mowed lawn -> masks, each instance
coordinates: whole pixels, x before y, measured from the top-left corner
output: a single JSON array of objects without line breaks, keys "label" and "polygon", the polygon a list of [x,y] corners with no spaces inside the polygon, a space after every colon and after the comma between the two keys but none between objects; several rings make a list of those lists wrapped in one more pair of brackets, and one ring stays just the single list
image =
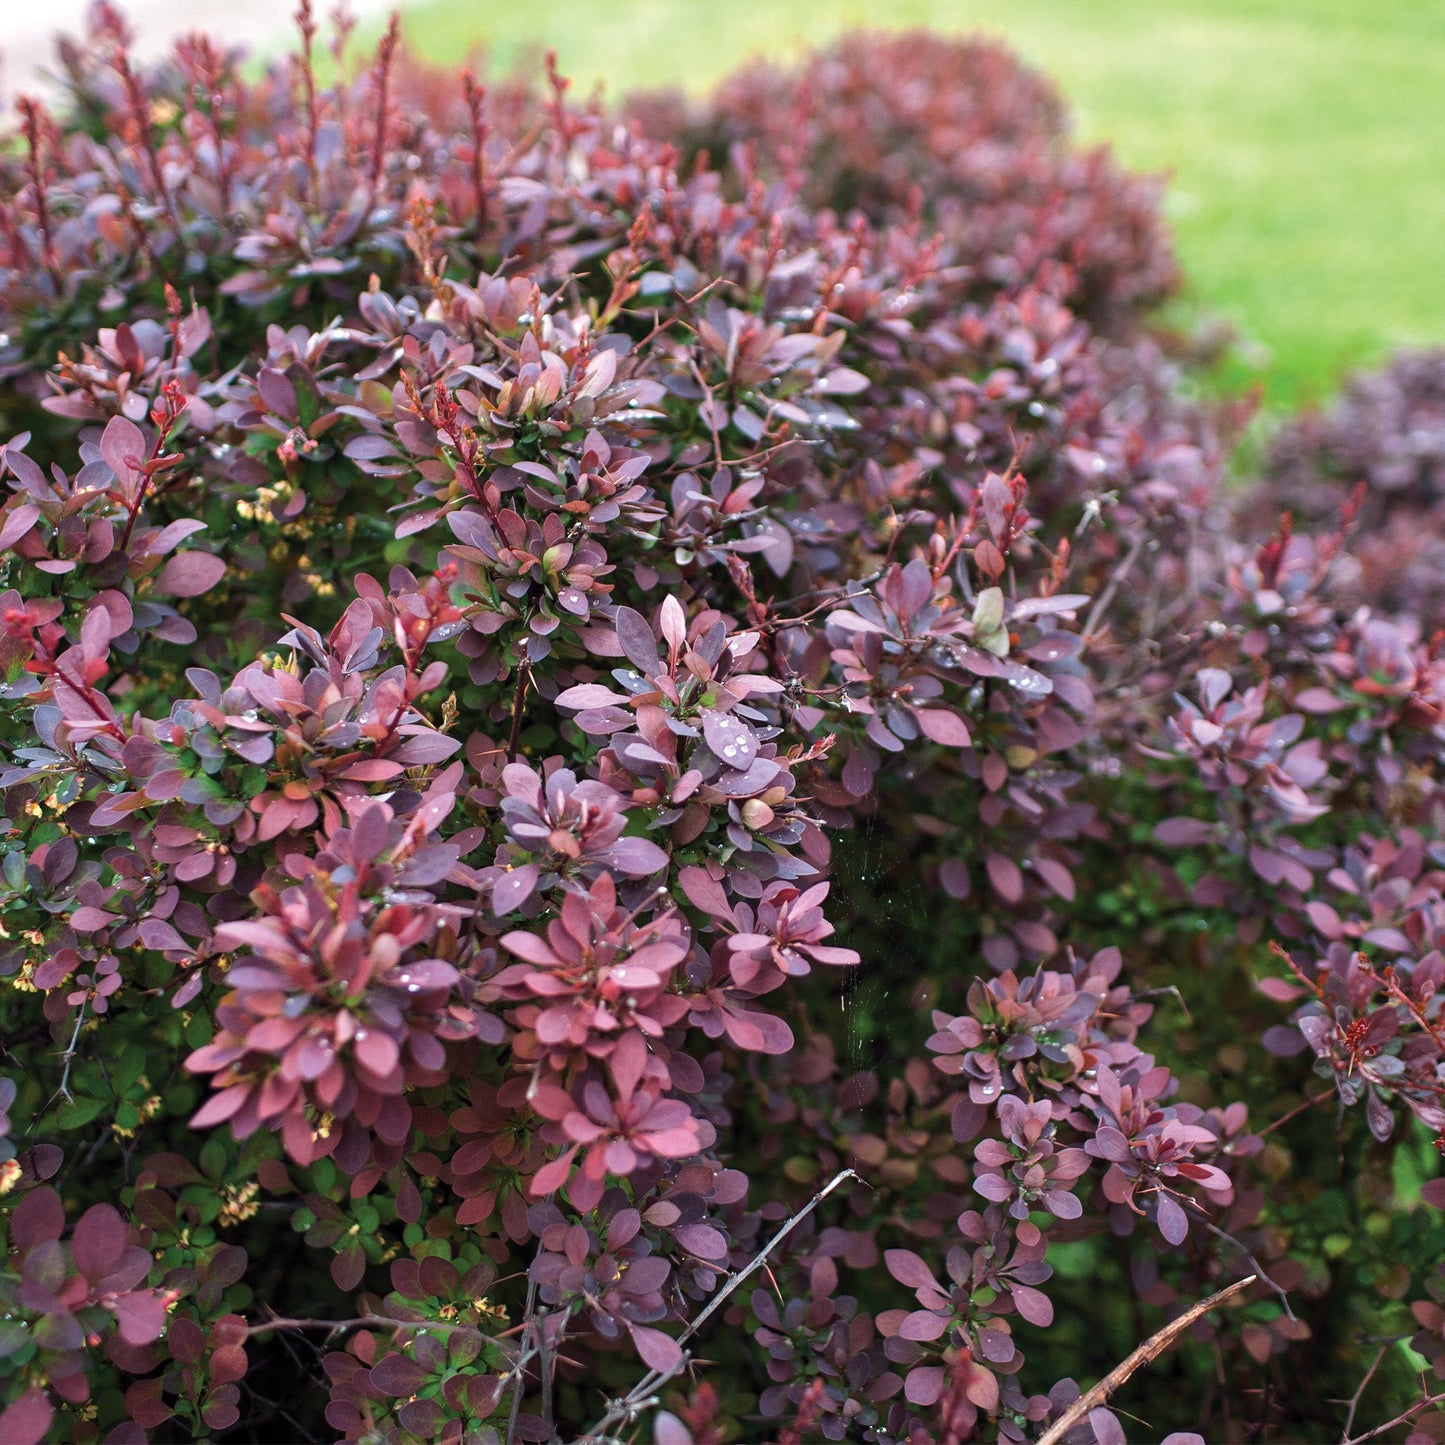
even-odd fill
[{"label": "mowed lawn", "polygon": [[847,27],[880,24],[994,32],[1054,77],[1074,106],[1081,136],[1112,142],[1129,165],[1172,172],[1169,210],[1191,286],[1186,309],[1227,317],[1258,347],[1252,354],[1271,411],[1329,395],[1346,369],[1377,360],[1398,344],[1445,343],[1445,0],[893,0],[869,6],[854,0],[588,0],[501,6],[470,0],[420,0],[404,12],[404,30],[418,50],[440,61],[456,61],[481,44],[502,68],[537,47],[554,46],[566,71],[584,88],[602,80],[610,94],[638,86],[682,85],[696,91],[752,55],[784,58]]}]

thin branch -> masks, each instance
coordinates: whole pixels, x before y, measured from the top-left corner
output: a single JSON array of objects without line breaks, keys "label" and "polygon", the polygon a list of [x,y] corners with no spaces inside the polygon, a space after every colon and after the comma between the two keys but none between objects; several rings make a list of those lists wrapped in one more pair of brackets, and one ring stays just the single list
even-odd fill
[{"label": "thin branch", "polygon": [[73,1062],[76,1055],[79,1036],[84,1022],[87,998],[84,998],[79,1008],[74,1028],[68,1044],[61,1056],[64,1062],[60,1083],[45,1107],[32,1123],[31,1132],[42,1117],[46,1114],[58,1098],[68,1102],[74,1100],[68,1086]]},{"label": "thin branch", "polygon": [[1364,1376],[1349,1402],[1346,1420],[1342,1433],[1342,1439],[1348,1439],[1352,1431],[1357,1410],[1363,1394],[1393,1342],[1387,1342],[1382,1344],[1374,1360]]},{"label": "thin branch", "polygon": [[514,762],[517,757],[525,714],[525,701],[530,678],[530,663],[523,658],[517,666],[517,678],[511,710],[511,721],[507,754],[508,763]]},{"label": "thin branch", "polygon": [[[1204,1217],[1200,1221],[1208,1231],[1237,1250],[1254,1271],[1259,1281],[1279,1297],[1285,1316],[1292,1321],[1296,1320],[1285,1289],[1274,1281],[1252,1251],[1241,1241]],[[1197,1202],[1191,1199],[1186,1202],[1200,1208]]]},{"label": "thin branch", "polygon": [[333,1320],[310,1318],[274,1317],[246,1327],[246,1338],[275,1330],[320,1330],[331,1333],[358,1328],[383,1328],[395,1331],[410,1330],[426,1333],[448,1333],[465,1329],[481,1334],[477,1326],[470,1323],[427,1320],[419,1321],[405,1321],[377,1315],[364,1315],[345,1319]]},{"label": "thin branch", "polygon": [[1315,1095],[1307,1096],[1304,1102],[1290,1110],[1285,1114],[1259,1130],[1257,1135],[1261,1138],[1279,1128],[1316,1105],[1336,1097],[1336,1092],[1332,1087]]},{"label": "thin branch", "polygon": [[[695,1335],[707,1321],[741,1286],[748,1278],[764,1265],[772,1253],[794,1228],[812,1213],[816,1207],[847,1179],[862,1180],[850,1167],[839,1172],[798,1211],[786,1220],[748,1264],[731,1276],[678,1338],[677,1344],[683,1344]],[[575,1440],[574,1445],[601,1445],[610,1439],[611,1426],[630,1420],[652,1403],[655,1391],[683,1369],[689,1357],[684,1351],[671,1366],[664,1370],[651,1370],[625,1397],[611,1402],[603,1418],[584,1435]]]},{"label": "thin branch", "polygon": [[1366,1442],[1377,1438],[1398,1426],[1407,1423],[1421,1412],[1433,1406],[1445,1403],[1445,1392],[1425,1397],[1394,1418],[1361,1435],[1347,1438],[1342,1437],[1341,1445],[1362,1445]]},{"label": "thin branch", "polygon": [[1101,1405],[1141,1367],[1150,1363],[1166,1350],[1178,1336],[1209,1311],[1233,1300],[1257,1280],[1251,1274],[1193,1306],[1154,1334],[1094,1386],[1079,1397],[1039,1439],[1036,1445],[1056,1445],[1095,1408]]},{"label": "thin branch", "polygon": [[1093,638],[1109,606],[1140,555],[1147,540],[1146,535],[1141,535],[1135,542],[1120,564],[1113,572],[1103,592],[1097,599],[1088,616],[1081,634],[1086,639]]},{"label": "thin branch", "polygon": [[[523,1330],[517,1358],[512,1369],[513,1388],[505,1445],[514,1445],[524,1392],[526,1367],[535,1349],[534,1342],[537,1336],[536,1306],[538,1287],[533,1271],[529,1269],[526,1298],[523,1319]],[[543,1247],[539,1239],[536,1254],[540,1257]]]}]

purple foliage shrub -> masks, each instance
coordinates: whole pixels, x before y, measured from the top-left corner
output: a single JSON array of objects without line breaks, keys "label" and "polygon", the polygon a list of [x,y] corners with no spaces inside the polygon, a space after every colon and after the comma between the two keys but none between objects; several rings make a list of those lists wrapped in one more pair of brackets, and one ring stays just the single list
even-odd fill
[{"label": "purple foliage shrub", "polygon": [[1403,352],[1378,370],[1353,376],[1338,401],[1326,411],[1307,413],[1283,428],[1272,442],[1260,480],[1245,503],[1257,518],[1289,510],[1298,521],[1318,525],[1337,512],[1356,488],[1365,486],[1361,523],[1366,533],[1355,548],[1355,565],[1333,581],[1341,605],[1365,603],[1388,612],[1414,612],[1428,631],[1445,622],[1445,601],[1440,580],[1445,568],[1445,351]]},{"label": "purple foliage shrub", "polygon": [[[748,70],[700,109],[646,97],[616,113],[569,104],[561,77],[488,91],[408,63],[391,29],[358,79],[321,87],[306,3],[299,55],[257,82],[200,37],[142,74],[107,6],[65,54],[73,89],[58,115],[28,101],[1,165],[0,285],[11,436],[0,520],[0,1022],[0,1439],[50,1440],[719,1441],[1122,1441],[1127,1414],[1079,1391],[1185,1306],[1252,1272],[1243,1306],[1201,1320],[1171,1373],[1137,1377],[1129,1407],[1176,1440],[1338,1438],[1362,1407],[1434,1441],[1445,1419],[1382,1338],[1444,1373],[1441,1186],[1420,1161],[1445,1128],[1440,813],[1445,664],[1411,619],[1334,606],[1351,513],[1307,535],[1234,542],[1218,478],[1238,416],[1195,400],[1146,323],[1175,274],[1150,187],[1067,145],[1053,91],[991,45],[857,37],[806,63],[795,87]],[[930,890],[911,918],[885,884],[902,873]]]}]

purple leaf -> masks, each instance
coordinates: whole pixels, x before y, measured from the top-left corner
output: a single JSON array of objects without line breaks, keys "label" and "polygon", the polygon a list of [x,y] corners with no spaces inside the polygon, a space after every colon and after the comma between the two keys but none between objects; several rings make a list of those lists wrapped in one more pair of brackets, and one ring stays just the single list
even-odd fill
[{"label": "purple leaf", "polygon": [[897,1334],[900,1338],[916,1341],[930,1341],[938,1338],[949,1328],[949,1321],[944,1317],[927,1310],[918,1310],[908,1313],[899,1326]]},{"label": "purple leaf", "polygon": [[135,423],[122,416],[114,416],[108,423],[100,439],[101,456],[120,482],[124,483],[134,477],[146,458],[148,451],[143,433]]},{"label": "purple leaf", "polygon": [[226,570],[226,563],[222,558],[205,552],[191,550],[173,554],[165,563],[154,584],[156,591],[162,594],[181,597],[193,597],[205,593],[218,583]]},{"label": "purple leaf", "polygon": [[58,1195],[49,1187],[28,1192],[14,1208],[10,1223],[12,1244],[23,1253],[28,1252],[40,1243],[59,1239],[64,1229],[65,1219],[64,1207]]},{"label": "purple leaf", "polygon": [[1217,825],[1202,820],[1184,817],[1175,817],[1163,821],[1154,828],[1154,837],[1161,843],[1170,847],[1192,847],[1209,843],[1217,837]]},{"label": "purple leaf", "polygon": [[167,1316],[165,1301],[159,1293],[145,1291],[118,1295],[111,1305],[117,1321],[120,1334],[126,1343],[137,1346],[148,1344],[157,1339],[165,1332]]},{"label": "purple leaf", "polygon": [[120,1261],[127,1245],[127,1231],[120,1216],[111,1206],[98,1204],[87,1210],[75,1226],[71,1242],[72,1255],[77,1268],[91,1281],[98,1281],[110,1273]]},{"label": "purple leaf", "polygon": [[1188,1218],[1186,1212],[1173,1196],[1162,1192],[1158,1195],[1157,1213],[1159,1229],[1165,1240],[1176,1247],[1182,1244],[1188,1236]]},{"label": "purple leaf", "polygon": [[0,530],[0,552],[9,549],[26,536],[40,518],[40,509],[35,503],[24,503],[8,513]]},{"label": "purple leaf", "polygon": [[1094,1434],[1096,1445],[1128,1445],[1127,1438],[1120,1423],[1112,1412],[1103,1408],[1095,1408],[1088,1412],[1088,1423]]},{"label": "purple leaf", "polygon": [[968,747],[971,743],[971,736],[963,719],[953,712],[943,708],[915,709],[913,714],[923,734],[932,741],[945,746]]},{"label": "purple leaf", "polygon": [[1042,1291],[1030,1286],[1015,1283],[1010,1286],[1010,1292],[1019,1314],[1029,1323],[1043,1327],[1052,1323],[1054,1312],[1051,1300]]},{"label": "purple leaf", "polygon": [[373,1387],[389,1397],[404,1397],[414,1394],[426,1377],[424,1370],[413,1360],[401,1354],[393,1353],[385,1356],[372,1367],[369,1373],[369,1380]]},{"label": "purple leaf", "polygon": [[889,1272],[896,1281],[912,1289],[937,1288],[937,1282],[932,1272],[922,1258],[912,1251],[904,1249],[890,1249],[885,1252],[885,1263]]},{"label": "purple leaf", "polygon": [[743,722],[729,714],[705,708],[701,713],[704,737],[710,750],[726,765],[741,771],[747,768],[758,756],[759,744],[756,734]]},{"label": "purple leaf", "polygon": [[904,1390],[905,1398],[911,1403],[920,1407],[929,1407],[940,1399],[945,1389],[946,1377],[943,1369],[936,1366],[924,1366],[911,1371],[906,1380]]},{"label": "purple leaf", "polygon": [[22,1394],[0,1414],[0,1438],[8,1445],[40,1445],[47,1434],[54,1415],[54,1409],[44,1388],[40,1386],[33,1386]]},{"label": "purple leaf", "polygon": [[662,1331],[628,1322],[628,1329],[639,1356],[650,1369],[664,1373],[674,1370],[683,1360],[683,1352],[676,1340]]}]

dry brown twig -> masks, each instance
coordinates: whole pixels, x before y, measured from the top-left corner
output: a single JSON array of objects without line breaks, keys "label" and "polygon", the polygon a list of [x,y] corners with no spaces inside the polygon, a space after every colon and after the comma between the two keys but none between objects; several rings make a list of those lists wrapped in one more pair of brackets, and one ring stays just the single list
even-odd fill
[{"label": "dry brown twig", "polygon": [[1150,1363],[1165,1351],[1178,1336],[1209,1311],[1232,1301],[1256,1281],[1257,1276],[1251,1274],[1193,1306],[1147,1339],[1107,1375],[1077,1399],[1039,1439],[1036,1445],[1059,1445],[1067,1433],[1082,1421],[1091,1410],[1102,1404],[1141,1367]]}]

